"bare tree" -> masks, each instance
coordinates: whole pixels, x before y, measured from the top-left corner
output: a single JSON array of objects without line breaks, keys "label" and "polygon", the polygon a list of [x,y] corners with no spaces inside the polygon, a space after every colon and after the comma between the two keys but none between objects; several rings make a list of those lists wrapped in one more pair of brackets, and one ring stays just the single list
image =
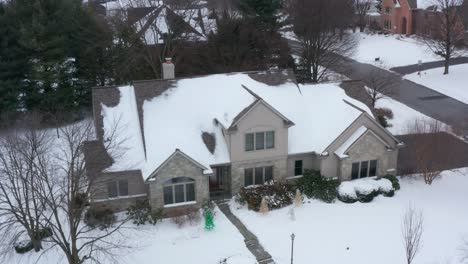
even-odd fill
[{"label": "bare tree", "polygon": [[461,254],[461,262],[463,263],[467,263],[468,261],[468,240],[465,239],[463,242],[463,243],[459,250],[460,250]]},{"label": "bare tree", "polygon": [[45,154],[50,151],[50,145],[51,139],[48,134],[34,129],[29,129],[26,131],[15,131],[4,138],[0,141],[0,231],[3,235],[1,244],[8,248],[2,247],[2,254],[11,249],[11,245],[19,240],[25,233],[31,242],[35,250],[38,251],[42,248],[40,233],[43,223],[41,217],[46,209],[40,194],[35,187],[39,181],[37,175],[41,173],[41,168],[47,167],[49,162]]},{"label": "bare tree", "polygon": [[[138,38],[138,41],[134,40],[130,42],[137,44],[136,51],[140,53],[149,67],[151,68],[154,78],[161,78],[161,65],[165,60],[165,58],[172,58],[176,65],[177,64],[183,50],[181,47],[195,41],[206,39],[206,35],[212,30],[214,25],[204,25],[201,11],[198,7],[199,0],[185,0],[171,1],[167,4],[160,1],[136,0],[129,0],[126,4],[121,6],[117,17],[113,18],[118,22],[125,21],[123,29],[130,27],[134,29],[136,33],[134,37]],[[140,9],[146,9],[145,15],[143,17]],[[137,45],[141,42],[143,45]],[[198,31],[194,28],[201,29]]]},{"label": "bare tree", "polygon": [[374,110],[378,100],[394,95],[394,90],[392,84],[392,78],[390,75],[386,74],[379,70],[373,70],[370,74],[366,81],[367,87],[366,92],[369,97],[371,105]]},{"label": "bare tree", "polygon": [[454,57],[458,57],[464,54],[464,49],[458,49],[457,45],[464,41],[464,29],[462,20],[458,11],[464,0],[434,0],[434,7],[436,11],[435,16],[438,22],[433,24],[431,32],[424,37],[424,40],[429,49],[435,54],[444,58],[444,75],[449,73],[450,60]]},{"label": "bare tree", "polygon": [[355,12],[357,19],[357,25],[360,29],[360,32],[363,32],[365,27],[366,27],[366,21],[367,15],[374,1],[375,0],[354,0],[354,6]]},{"label": "bare tree", "polygon": [[87,209],[87,199],[93,195],[93,184],[96,179],[87,175],[85,167],[85,160],[83,150],[84,143],[94,138],[92,121],[85,121],[60,128],[60,137],[54,146],[55,150],[53,154],[55,161],[53,170],[41,175],[39,189],[43,200],[48,209],[44,214],[47,226],[51,228],[53,232],[50,242],[55,246],[61,249],[70,264],[80,264],[89,259],[99,264],[103,257],[113,257],[116,249],[125,247],[125,243],[113,234],[119,233],[123,225],[127,222],[126,218],[121,219],[104,231],[95,226],[91,226],[84,223],[85,213]]},{"label": "bare tree", "polygon": [[409,125],[408,134],[415,135],[408,146],[407,145],[410,157],[408,157],[412,162],[413,167],[409,173],[421,173],[425,181],[425,183],[430,185],[434,180],[440,176],[441,172],[450,168],[449,164],[456,154],[452,151],[449,143],[451,135],[443,132],[447,132],[447,127],[441,122],[434,120],[425,120],[419,119]]},{"label": "bare tree", "polygon": [[423,224],[424,220],[423,217],[422,212],[418,211],[412,206],[410,205],[406,210],[403,221],[402,226],[402,233],[405,252],[406,256],[406,260],[407,264],[411,264],[419,251],[422,245]]},{"label": "bare tree", "polygon": [[294,0],[291,14],[294,26],[294,31],[298,37],[301,45],[300,58],[300,66],[304,72],[302,78],[304,81],[319,82],[333,66],[337,65],[343,56],[348,56],[353,52],[356,45],[355,38],[351,35],[345,33],[344,29],[349,26],[351,20],[353,15],[353,9],[352,2],[345,0],[317,0],[313,1],[303,0]]}]

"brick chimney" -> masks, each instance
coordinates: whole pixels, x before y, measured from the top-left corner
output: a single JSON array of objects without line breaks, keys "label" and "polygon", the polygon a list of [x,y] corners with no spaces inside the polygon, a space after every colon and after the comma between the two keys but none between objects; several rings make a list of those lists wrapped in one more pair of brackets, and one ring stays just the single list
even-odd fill
[{"label": "brick chimney", "polygon": [[164,60],[166,60],[162,65],[162,77],[164,80],[169,79],[174,79],[175,77],[175,66],[172,62],[171,58],[167,58]]}]

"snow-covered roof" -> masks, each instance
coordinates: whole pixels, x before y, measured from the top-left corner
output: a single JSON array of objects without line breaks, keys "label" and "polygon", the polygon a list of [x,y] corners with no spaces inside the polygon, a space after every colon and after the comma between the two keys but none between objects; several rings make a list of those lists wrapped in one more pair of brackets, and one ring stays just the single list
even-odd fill
[{"label": "snow-covered roof", "polygon": [[335,152],[336,155],[340,158],[344,158],[348,157],[346,154],[347,150],[367,131],[368,130],[367,127],[363,126],[361,126],[340,146]]},{"label": "snow-covered roof", "polygon": [[[222,128],[228,128],[239,113],[258,99],[242,86],[245,86],[294,123],[295,125],[289,128],[288,149],[289,154],[313,152],[320,153],[332,142],[353,122],[363,113],[359,109],[343,101],[351,102],[371,114],[370,110],[363,104],[347,96],[343,90],[336,84],[300,85],[290,82],[277,85],[271,85],[255,80],[246,73],[222,74],[178,80],[167,90],[159,96],[145,100],[142,105],[143,121],[139,123],[138,113],[133,85],[120,87],[121,96],[119,104],[113,107],[103,107],[102,111],[105,129],[111,129],[114,120],[118,119],[126,129],[120,137],[129,140],[123,141],[122,148],[127,150],[117,157],[108,171],[115,171],[135,169],[141,169],[145,179],[167,159],[178,148],[208,169],[211,165],[229,163],[230,159],[228,148],[223,135]],[[203,132],[213,134],[216,144],[213,154],[209,150],[202,139]],[[139,131],[142,124],[143,131]]]}]

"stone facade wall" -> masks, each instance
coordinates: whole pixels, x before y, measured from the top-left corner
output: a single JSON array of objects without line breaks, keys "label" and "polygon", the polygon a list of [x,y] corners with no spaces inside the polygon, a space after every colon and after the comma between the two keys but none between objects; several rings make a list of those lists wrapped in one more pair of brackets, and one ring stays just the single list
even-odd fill
[{"label": "stone facade wall", "polygon": [[398,148],[391,151],[388,151],[384,144],[374,135],[371,133],[365,133],[361,139],[354,144],[350,149],[348,153],[349,157],[341,160],[340,165],[340,180],[351,180],[351,173],[352,163],[356,162],[372,160],[377,160],[377,175],[382,176],[389,173],[387,170],[392,169],[397,169]]},{"label": "stone facade wall", "polygon": [[[196,204],[192,205],[199,208],[204,201],[209,199],[209,175],[204,175],[202,169],[192,161],[184,156],[184,154],[176,153],[158,172],[153,179],[148,180],[149,186],[149,199],[150,203],[153,208],[164,208],[163,189],[164,183],[173,178],[182,177],[188,177],[195,180],[195,194]],[[171,209],[165,211],[175,210],[173,206]]]},{"label": "stone facade wall", "polygon": [[233,195],[239,192],[242,187],[244,187],[245,178],[244,177],[245,172],[244,169],[249,168],[273,166],[273,179],[278,180],[282,180],[286,178],[287,172],[287,161],[286,157],[278,159],[272,160],[264,160],[248,161],[232,163],[231,168],[231,191]]}]

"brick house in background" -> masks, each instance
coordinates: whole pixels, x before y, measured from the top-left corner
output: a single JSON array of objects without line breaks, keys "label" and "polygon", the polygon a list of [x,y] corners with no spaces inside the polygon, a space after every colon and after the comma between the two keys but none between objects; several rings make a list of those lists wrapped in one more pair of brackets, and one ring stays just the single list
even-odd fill
[{"label": "brick house in background", "polygon": [[[438,21],[437,17],[440,13],[438,12],[433,0],[383,0],[382,5],[381,28],[388,32],[395,34],[410,35],[414,34],[419,35],[429,35],[438,25]],[[464,2],[458,9],[460,16],[460,21],[464,31],[468,28],[468,19],[467,21],[468,14],[468,0],[464,0]]]}]

